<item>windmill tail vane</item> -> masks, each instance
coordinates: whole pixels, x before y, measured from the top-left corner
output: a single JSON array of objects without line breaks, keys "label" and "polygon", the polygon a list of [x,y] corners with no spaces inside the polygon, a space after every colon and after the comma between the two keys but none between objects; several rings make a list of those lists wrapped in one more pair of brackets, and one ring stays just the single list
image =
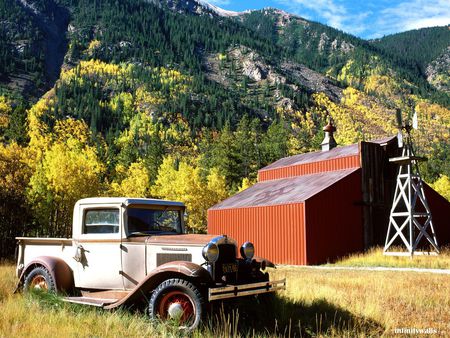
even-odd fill
[{"label": "windmill tail vane", "polygon": [[[397,134],[398,146],[399,148],[403,148],[405,141],[412,147],[411,132],[413,129],[416,130],[418,129],[418,116],[416,111],[413,107],[412,111],[413,113],[409,113],[407,118],[404,123],[403,120],[402,113],[400,109],[396,109],[396,116],[398,132]],[[402,135],[404,130],[406,132],[406,136]]]}]

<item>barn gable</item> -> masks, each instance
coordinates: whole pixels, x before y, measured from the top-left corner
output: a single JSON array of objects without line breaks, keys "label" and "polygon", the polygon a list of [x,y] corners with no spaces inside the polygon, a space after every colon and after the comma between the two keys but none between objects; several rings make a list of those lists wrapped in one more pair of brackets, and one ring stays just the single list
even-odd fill
[{"label": "barn gable", "polygon": [[360,160],[358,143],[353,145],[336,148],[329,151],[323,152],[322,151],[310,153],[301,154],[281,159],[266,167],[258,171],[258,182],[289,177],[300,176],[323,172],[354,168],[360,167]]}]

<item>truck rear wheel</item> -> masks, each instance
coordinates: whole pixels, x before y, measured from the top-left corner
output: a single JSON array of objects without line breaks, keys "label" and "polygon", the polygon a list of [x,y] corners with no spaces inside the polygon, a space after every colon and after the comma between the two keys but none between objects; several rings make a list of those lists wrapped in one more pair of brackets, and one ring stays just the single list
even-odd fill
[{"label": "truck rear wheel", "polygon": [[149,302],[149,314],[152,319],[158,318],[162,320],[174,320],[180,325],[180,329],[191,331],[197,328],[201,321],[204,302],[203,297],[199,290],[191,283],[182,279],[168,279],[159,285],[153,292]]},{"label": "truck rear wheel", "polygon": [[32,269],[26,276],[24,282],[24,291],[26,292],[30,290],[41,290],[47,292],[56,292],[56,284],[52,276],[48,270],[45,267],[39,266]]}]

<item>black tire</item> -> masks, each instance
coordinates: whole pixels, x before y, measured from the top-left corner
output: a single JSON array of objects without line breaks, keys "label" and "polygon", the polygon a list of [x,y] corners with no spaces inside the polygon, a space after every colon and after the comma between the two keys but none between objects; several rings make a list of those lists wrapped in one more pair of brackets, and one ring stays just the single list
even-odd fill
[{"label": "black tire", "polygon": [[32,269],[26,276],[24,282],[24,291],[27,292],[33,289],[41,290],[47,292],[56,292],[57,288],[56,289],[56,284],[52,276],[48,270],[45,267],[39,266]]},{"label": "black tire", "polygon": [[[179,328],[188,332],[195,330],[199,325],[202,318],[204,306],[204,299],[198,288],[188,281],[181,279],[168,279],[159,285],[153,292],[149,302],[148,311],[150,318],[164,320],[172,319],[178,321]],[[169,313],[169,309],[172,305],[172,317]]]}]

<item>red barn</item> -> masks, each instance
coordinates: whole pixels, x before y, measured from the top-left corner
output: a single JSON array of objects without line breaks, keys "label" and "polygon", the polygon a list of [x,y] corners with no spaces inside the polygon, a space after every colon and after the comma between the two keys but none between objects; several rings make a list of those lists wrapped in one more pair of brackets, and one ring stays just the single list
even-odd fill
[{"label": "red barn", "polygon": [[[258,171],[258,183],[216,205],[208,210],[208,234],[226,234],[234,238],[240,243],[249,240],[255,244],[256,254],[269,259],[276,263],[302,265],[324,263],[356,251],[360,251],[371,246],[384,244],[395,186],[397,170],[397,166],[388,162],[388,158],[397,156],[399,151],[395,137],[334,148],[335,142],[329,124],[324,142],[322,151],[297,155],[281,159]],[[448,219],[450,212],[450,203],[426,185],[426,193],[432,213],[439,244],[450,243],[450,225]]]}]

